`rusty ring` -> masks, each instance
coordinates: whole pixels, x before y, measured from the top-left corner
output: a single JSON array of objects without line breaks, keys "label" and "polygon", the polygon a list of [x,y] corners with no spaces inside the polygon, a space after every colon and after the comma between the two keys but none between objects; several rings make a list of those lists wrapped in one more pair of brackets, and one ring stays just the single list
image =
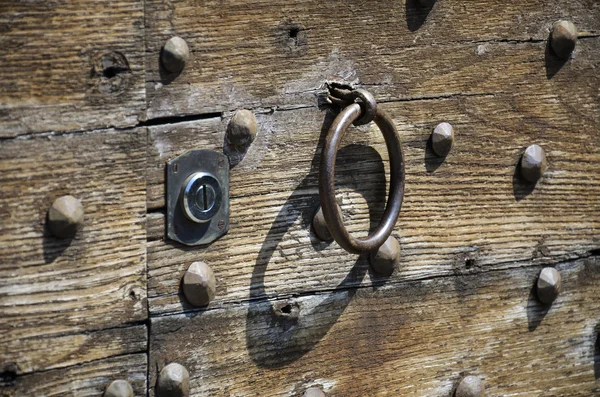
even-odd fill
[{"label": "rusty ring", "polygon": [[336,118],[328,131],[321,157],[319,177],[319,187],[320,201],[324,217],[331,235],[339,245],[347,251],[356,254],[375,251],[382,245],[391,234],[399,215],[404,193],[405,170],[403,153],[396,129],[390,117],[383,111],[377,110],[374,120],[384,136],[390,160],[390,186],[387,204],[381,221],[373,233],[365,238],[354,238],[349,234],[337,209],[335,197],[335,165],[337,154],[342,138],[348,127],[360,117],[362,113],[361,106],[357,103],[353,103],[342,110]]}]

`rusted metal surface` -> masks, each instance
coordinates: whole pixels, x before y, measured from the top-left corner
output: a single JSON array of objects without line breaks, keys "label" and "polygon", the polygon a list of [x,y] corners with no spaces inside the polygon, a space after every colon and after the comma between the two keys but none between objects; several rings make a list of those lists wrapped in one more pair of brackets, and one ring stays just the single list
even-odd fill
[{"label": "rusted metal surface", "polygon": [[351,124],[358,126],[367,124],[374,120],[377,114],[377,104],[373,95],[368,91],[361,89],[350,89],[342,88],[335,85],[329,87],[330,95],[328,95],[328,99],[331,103],[343,108],[355,102],[356,100],[360,100],[359,104],[361,107],[361,115]]}]

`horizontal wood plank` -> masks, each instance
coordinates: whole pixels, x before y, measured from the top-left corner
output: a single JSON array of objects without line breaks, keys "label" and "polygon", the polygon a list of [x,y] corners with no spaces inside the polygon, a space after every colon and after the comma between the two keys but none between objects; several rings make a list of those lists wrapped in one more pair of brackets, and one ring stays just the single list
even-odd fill
[{"label": "horizontal wood plank", "polygon": [[146,352],[147,346],[147,335],[148,331],[146,325],[138,325],[134,326],[123,327],[59,336],[53,335],[14,339],[3,343],[0,352],[4,371],[10,369],[18,376],[39,371],[65,367],[127,354]]},{"label": "horizontal wood plank", "polygon": [[[83,333],[137,323],[147,318],[146,275],[145,171],[147,134],[145,128],[131,131],[97,131],[81,134],[53,135],[3,141],[0,146],[0,275],[0,327],[1,361],[14,363],[23,372],[52,368],[84,359],[120,352],[117,337],[110,343],[104,343],[119,332],[108,331],[91,334]],[[73,239],[59,239],[51,236],[46,227],[46,214],[53,201],[64,194],[70,194],[81,200],[85,213],[83,227]],[[129,335],[122,340],[138,347]],[[47,350],[56,343],[56,352]],[[78,344],[82,350],[73,350]]]},{"label": "horizontal wood plank", "polygon": [[[530,85],[504,79],[496,83],[489,81],[491,93],[451,95],[447,97],[380,103],[381,108],[390,113],[399,130],[406,157],[406,191],[402,211],[394,233],[402,246],[402,260],[393,280],[419,279],[480,269],[517,267],[533,260],[540,263],[576,258],[600,247],[600,148],[598,141],[600,122],[600,101],[594,61],[567,65],[549,81],[538,64],[518,64],[522,79],[529,79]],[[189,263],[202,259],[214,269],[219,284],[214,305],[268,296],[330,290],[339,285],[370,284],[372,277],[366,277],[368,262],[339,248],[336,244],[319,243],[309,227],[318,205],[317,180],[321,142],[333,115],[311,108],[257,114],[260,130],[243,161],[230,170],[231,226],[229,234],[205,249],[185,247],[165,239],[164,218],[160,210],[164,205],[164,167],[167,160],[195,147],[222,150],[227,119],[216,118],[153,127],[149,127],[148,207],[156,210],[150,218],[148,237],[149,300],[151,313],[172,313],[190,309],[179,293],[179,281]],[[350,131],[345,138],[336,171],[339,195],[348,228],[360,237],[380,220],[386,195],[387,152],[380,133],[373,125]],[[535,142],[547,151],[549,167],[544,177],[534,188],[521,180],[516,166],[525,148]],[[434,156],[427,142],[434,126],[443,120],[452,123],[456,130],[456,145],[444,160]],[[498,44],[506,51],[493,56],[499,61],[508,53],[518,57],[521,50],[542,45],[531,43],[518,48]],[[600,39],[586,41],[589,50],[600,46]],[[451,85],[455,81],[451,75],[447,80],[439,78],[437,83]],[[478,64],[468,68],[476,73]]]},{"label": "horizontal wood plank", "polygon": [[147,354],[134,354],[120,356],[91,362],[63,369],[59,369],[12,378],[5,372],[0,387],[0,395],[9,397],[30,396],[42,396],[46,397],[57,396],[78,396],[101,397],[107,387],[113,380],[122,379],[127,381],[132,385],[135,396],[146,396],[147,382]]},{"label": "horizontal wood plank", "polygon": [[[158,0],[148,0],[146,4],[147,19],[146,40],[147,46],[146,67],[148,118],[227,111],[245,107],[281,108],[312,105],[325,81],[333,80],[369,86],[379,100],[483,92],[505,88],[506,84],[532,84],[531,72],[554,74],[558,61],[545,50],[549,29],[556,20],[565,18],[573,21],[581,32],[582,39],[600,35],[600,5],[594,1],[539,0],[527,2],[492,0],[460,2],[428,0],[433,6],[418,6],[423,1],[409,0],[400,2],[378,1],[345,2],[327,1],[268,1],[246,0],[231,2],[208,1],[201,4],[191,0],[168,3]],[[160,49],[174,35],[183,36],[191,50],[191,58],[181,75],[175,77],[160,70]],[[577,48],[573,63],[597,62],[597,57]],[[504,47],[517,48],[513,53],[501,55]]]},{"label": "horizontal wood plank", "polygon": [[4,50],[0,55],[0,138],[45,131],[72,131],[108,127],[120,127],[136,125],[145,105],[144,50],[144,3],[137,0],[119,0],[109,3],[87,0],[67,1],[50,0],[29,2],[1,2],[0,7],[0,41]]},{"label": "horizontal wood plank", "polygon": [[[191,374],[191,395],[198,396],[299,396],[308,386],[317,385],[323,388],[328,396],[448,396],[463,374],[482,376],[486,384],[486,396],[591,396],[600,393],[598,385],[600,355],[597,342],[600,317],[600,302],[595,298],[600,291],[600,259],[593,257],[586,260],[562,263],[557,266],[563,278],[563,291],[550,308],[539,305],[532,288],[540,270],[537,266],[395,284],[381,284],[373,288],[341,289],[327,293],[281,300],[252,302],[232,308],[210,310],[191,315],[164,316],[152,319],[150,362],[150,396],[158,372],[166,363],[177,362],[185,366]],[[299,315],[294,319],[285,314],[285,306],[297,308]]]}]

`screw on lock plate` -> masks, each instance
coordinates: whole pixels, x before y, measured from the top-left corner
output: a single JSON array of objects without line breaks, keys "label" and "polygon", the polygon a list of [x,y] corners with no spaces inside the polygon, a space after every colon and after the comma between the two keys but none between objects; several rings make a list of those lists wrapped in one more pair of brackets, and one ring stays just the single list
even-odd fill
[{"label": "screw on lock plate", "polygon": [[211,150],[204,149],[189,151],[175,158],[167,163],[167,234],[169,238],[187,245],[205,245],[214,241],[226,233],[229,228],[229,163],[227,157],[221,153]]}]

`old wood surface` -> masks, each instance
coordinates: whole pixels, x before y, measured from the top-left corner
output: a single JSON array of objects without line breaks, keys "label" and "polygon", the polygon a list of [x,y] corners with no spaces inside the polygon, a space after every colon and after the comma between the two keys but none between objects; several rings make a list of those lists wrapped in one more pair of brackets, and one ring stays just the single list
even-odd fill
[{"label": "old wood surface", "polygon": [[[147,332],[144,322],[147,317],[146,284],[145,159],[146,129],[128,131],[96,131],[80,134],[38,136],[34,138],[1,141],[0,150],[0,274],[0,353],[4,378],[83,363],[109,357],[145,351]],[[82,201],[85,212],[84,226],[72,240],[52,237],[46,229],[46,213],[55,198],[69,193]]]},{"label": "old wood surface", "polygon": [[[495,94],[385,103],[380,106],[390,113],[399,128],[406,156],[406,192],[401,215],[394,234],[399,239],[402,250],[401,265],[391,280],[419,279],[525,265],[532,261],[546,263],[587,255],[588,251],[600,248],[598,229],[600,225],[600,148],[598,144],[598,101],[580,112],[575,98],[549,98],[546,92],[534,93],[525,88],[517,94]],[[191,262],[202,259],[213,268],[219,282],[215,305],[281,294],[300,294],[371,282],[374,275],[366,276],[368,265],[364,259],[347,253],[336,244],[320,243],[311,232],[310,223],[318,205],[319,139],[331,118],[314,107],[259,115],[260,132],[244,160],[231,170],[231,228],[229,234],[205,249],[188,248],[164,239],[164,217],[160,211],[149,215],[148,238],[149,303],[151,313],[177,312],[189,309],[179,294],[179,278]],[[386,186],[384,170],[387,165],[387,155],[380,132],[372,126],[349,132],[340,155],[337,172],[342,207],[348,227],[358,235],[364,234],[381,216]],[[210,119],[174,125],[149,128],[148,206],[162,205],[165,160],[196,146],[221,149],[226,120]],[[549,168],[544,177],[535,187],[522,183],[516,166],[525,147],[533,143],[540,144],[548,153]],[[445,160],[432,155],[427,142],[433,126],[440,121],[449,121],[456,127],[456,145]],[[586,84],[572,86],[573,90],[597,96]],[[550,85],[569,84],[567,79]]]},{"label": "old wood surface", "polygon": [[107,385],[114,380],[121,379],[127,380],[133,387],[135,396],[146,396],[147,382],[147,354],[135,354],[123,355],[107,359],[98,360],[70,367],[25,375],[14,380],[8,379],[4,376],[0,385],[0,396],[61,396],[102,396]]},{"label": "old wood surface", "polygon": [[[523,79],[523,84],[530,84],[528,75],[522,76],[521,71],[530,67],[543,52],[515,51],[512,57],[504,57],[483,74],[478,57],[491,51],[495,44],[519,44],[536,43],[543,48],[552,22],[567,17],[577,25],[583,36],[597,36],[600,32],[600,5],[595,0],[510,2],[499,0],[453,2],[426,0],[427,6],[416,0],[396,1],[269,1],[243,0],[232,2],[208,1],[200,3],[190,0],[171,2],[148,0],[146,4],[147,83],[146,87],[147,113],[148,118],[232,110],[241,107],[269,107],[284,108],[313,105],[315,92],[328,80],[341,80],[366,85],[380,98],[407,98],[447,94],[483,92],[491,86],[496,90],[504,86],[503,80]],[[190,63],[177,78],[161,70],[158,56],[161,46],[173,35],[179,35],[187,41],[192,53]]]},{"label": "old wood surface", "polygon": [[[1,354],[4,374],[3,378],[17,377],[20,381],[24,374],[71,366],[112,357],[135,353],[145,353],[147,348],[147,328],[145,324],[127,326],[88,331],[63,335],[58,334],[39,335],[22,338],[13,338],[3,342]],[[90,326],[96,326],[96,322],[90,321]]]},{"label": "old wood surface", "polygon": [[138,0],[119,0],[108,3],[91,0],[63,1],[59,0],[42,1],[0,1],[0,43],[3,49],[0,58],[0,138],[43,131],[62,131],[85,130],[106,126],[123,127],[137,124],[140,113],[144,110],[145,91],[144,82],[144,3]]},{"label": "old wood surface", "polygon": [[[600,354],[597,346],[597,328],[600,318],[600,304],[596,298],[600,279],[600,261],[595,258],[563,263],[557,266],[563,277],[563,292],[549,309],[538,304],[531,290],[541,267],[537,266],[501,271],[481,271],[475,274],[353,289],[341,288],[332,292],[289,299],[255,302],[188,315],[160,317],[152,319],[150,362],[150,389],[156,378],[156,368],[173,361],[183,364],[191,373],[191,395],[200,396],[299,396],[309,385],[319,385],[331,396],[448,396],[461,375],[467,373],[483,377],[487,385],[487,396],[591,396],[600,393],[598,385]],[[294,320],[281,311],[288,305],[298,308],[300,316]]]},{"label": "old wood surface", "polygon": [[[310,385],[321,385],[329,396],[449,395],[461,375],[469,372],[485,378],[490,396],[587,396],[599,394],[600,354],[598,350],[600,218],[600,3],[594,0],[474,1],[264,1],[120,0],[110,3],[54,0],[0,3],[0,64],[0,376],[0,396],[100,395],[112,379],[129,379],[138,395],[153,394],[158,371],[171,360],[184,364],[191,373],[192,395],[235,396],[298,396]],[[405,151],[407,169],[405,203],[394,234],[402,246],[401,262],[392,277],[383,278],[371,272],[367,260],[316,240],[309,224],[318,205],[317,175],[323,136],[335,113],[318,108],[328,81],[356,84],[371,91],[398,127]],[[208,248],[190,248],[164,239],[164,162],[192,148],[223,150],[225,128],[234,110],[252,108],[260,124],[258,136],[243,160],[234,159],[231,174],[231,231]],[[352,130],[344,141],[337,165],[338,192],[347,226],[356,235],[363,235],[380,219],[386,190],[387,154],[380,133],[372,126]],[[82,199],[86,213],[83,230],[71,241],[54,240],[44,228],[46,211],[54,199],[68,193]],[[209,263],[218,278],[217,298],[206,310],[189,307],[179,292],[180,280],[189,263],[199,260]],[[560,62],[548,49],[548,32],[554,20],[571,19],[581,32],[572,60]],[[537,305],[532,289],[541,266],[550,264],[562,270],[565,291],[549,310]],[[522,182],[515,167],[524,148],[535,142],[548,152],[549,169],[535,188]],[[181,75],[167,75],[158,63],[162,44],[175,34],[185,38],[193,54]],[[444,120],[456,126],[456,145],[445,160],[434,156],[427,141],[434,126]]]}]

